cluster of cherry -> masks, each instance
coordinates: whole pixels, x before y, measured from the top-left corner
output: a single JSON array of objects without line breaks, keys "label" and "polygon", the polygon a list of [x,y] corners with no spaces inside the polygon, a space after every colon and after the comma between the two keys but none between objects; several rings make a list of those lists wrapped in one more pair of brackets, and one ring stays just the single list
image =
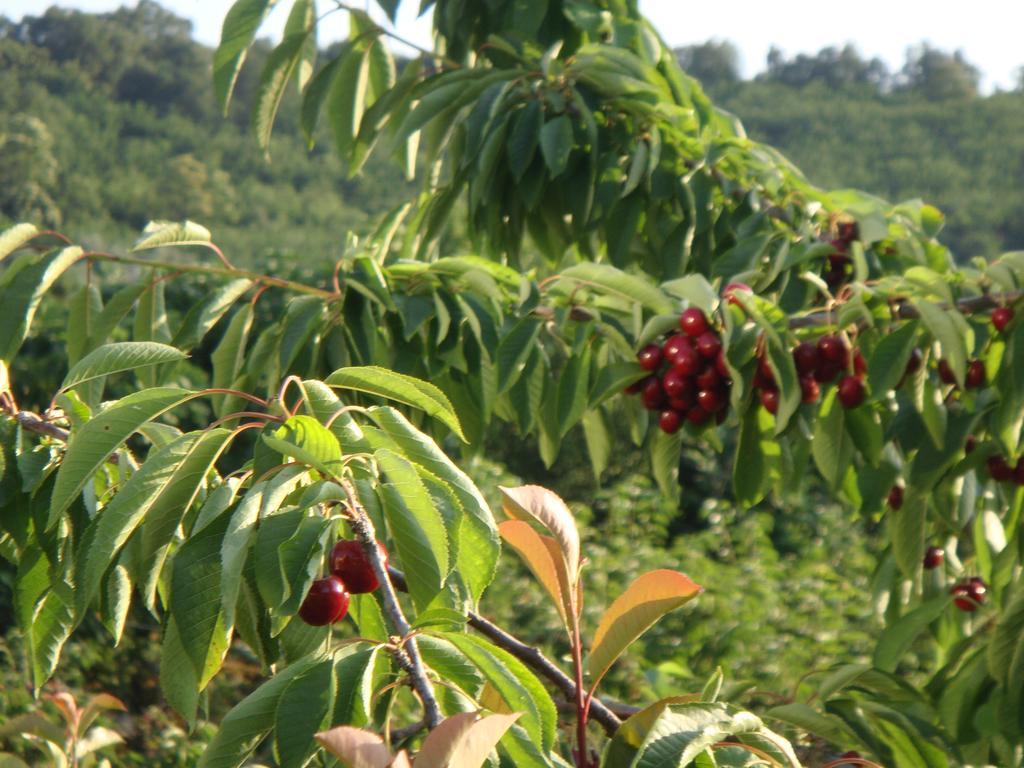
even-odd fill
[{"label": "cluster of cherry", "polygon": [[[954,603],[961,610],[967,612],[974,612],[978,606],[984,603],[987,589],[985,582],[979,577],[975,576],[955,584],[950,589],[950,594],[954,595]],[[923,567],[927,570],[933,570],[942,566],[945,556],[944,550],[937,546],[929,546],[926,550],[923,560]],[[902,508],[904,497],[904,488],[900,485],[894,485],[889,492],[887,499],[888,504],[892,510],[896,511]],[[968,453],[973,448],[968,448]]]},{"label": "cluster of cherry", "polygon": [[856,222],[845,222],[838,225],[837,237],[830,242],[835,251],[828,255],[826,262],[827,266],[822,276],[825,282],[833,292],[848,281],[852,275],[852,260],[849,254],[850,245],[858,236],[858,228]]},{"label": "cluster of cherry", "polygon": [[650,344],[641,349],[637,357],[640,366],[652,374],[627,388],[628,394],[639,394],[645,407],[649,410],[659,412],[658,422],[661,429],[670,434],[677,432],[686,420],[695,425],[702,425],[714,417],[721,423],[726,416],[729,397],[730,373],[725,363],[720,335],[710,324],[706,315],[698,308],[688,308],[681,313],[679,321],[681,332],[671,334],[660,344]]},{"label": "cluster of cherry", "polygon": [[[793,360],[799,377],[803,403],[814,403],[820,398],[820,385],[833,382],[842,374],[838,386],[838,397],[844,408],[854,408],[863,403],[866,393],[864,378],[867,369],[865,361],[859,350],[852,352],[853,372],[850,374],[851,350],[841,336],[829,334],[819,338],[817,343],[801,342],[792,351]],[[758,390],[762,406],[772,414],[776,414],[779,404],[779,395],[773,372],[770,367],[766,355],[761,355],[754,380],[754,387]]]},{"label": "cluster of cherry", "polygon": [[[330,575],[316,580],[312,584],[299,609],[299,617],[311,626],[325,626],[340,621],[347,614],[351,594],[369,593],[381,586],[378,577],[360,542],[342,539],[335,544],[330,555]],[[388,561],[388,552],[381,542],[377,541],[378,552],[386,569]]]}]

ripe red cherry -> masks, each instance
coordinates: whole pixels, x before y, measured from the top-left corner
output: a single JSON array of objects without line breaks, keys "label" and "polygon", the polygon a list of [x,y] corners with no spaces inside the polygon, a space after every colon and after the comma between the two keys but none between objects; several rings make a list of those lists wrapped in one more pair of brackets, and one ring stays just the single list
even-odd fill
[{"label": "ripe red cherry", "polygon": [[966,582],[957,583],[950,589],[950,593],[954,595],[954,602],[961,611],[968,612],[973,612],[986,601],[987,588],[983,580],[978,577],[973,577]]},{"label": "ripe red cherry", "polygon": [[802,342],[794,348],[792,353],[797,372],[802,376],[812,375],[817,368],[819,363],[819,353],[817,347],[813,344],[809,342]]},{"label": "ripe red cherry", "polygon": [[860,350],[858,350],[854,353],[854,357],[853,361],[855,374],[862,376],[867,372],[867,364]]},{"label": "ripe red cherry", "polygon": [[923,561],[924,568],[931,570],[941,566],[944,560],[944,551],[942,548],[935,546],[931,546],[927,548]]},{"label": "ripe red cherry", "polygon": [[817,367],[814,373],[814,379],[820,383],[828,383],[834,381],[841,369],[840,364],[834,361],[825,358],[821,358]]},{"label": "ripe red cherry", "polygon": [[894,510],[898,510],[902,507],[904,498],[904,490],[902,486],[894,485],[890,490],[887,499],[888,506]]},{"label": "ripe red cherry", "polygon": [[[379,587],[379,580],[360,542],[353,540],[342,540],[338,541],[332,550],[330,560],[330,567],[333,574],[342,580],[350,593],[355,594],[370,593]],[[388,562],[388,554],[383,544],[377,540],[377,549],[386,569]]]},{"label": "ripe red cherry", "polygon": [[299,609],[299,616],[306,623],[312,626],[325,626],[341,620],[347,613],[350,597],[345,584],[335,574],[315,580],[312,584]]},{"label": "ripe red cherry", "polygon": [[937,368],[940,380],[945,384],[954,385],[957,383],[952,369],[947,360],[943,359],[939,359]]},{"label": "ripe red cherry", "polygon": [[697,338],[709,330],[709,325],[706,316],[703,311],[696,307],[692,307],[685,310],[681,313],[679,323],[681,328],[686,334],[692,338]]},{"label": "ripe red cherry", "polygon": [[659,426],[662,431],[668,434],[673,434],[677,432],[682,425],[682,415],[677,411],[673,409],[662,410],[659,416]]},{"label": "ripe red cherry", "polygon": [[725,286],[722,295],[726,298],[728,303],[734,305],[741,306],[740,301],[734,297],[734,294],[739,292],[752,293],[752,288],[744,283],[730,283]]},{"label": "ripe red cherry", "polygon": [[637,356],[637,360],[640,366],[648,371],[655,371],[660,367],[663,357],[662,348],[655,344],[649,344],[639,351]]},{"label": "ripe red cherry", "polygon": [[990,477],[998,482],[1008,482],[1014,479],[1014,470],[1009,465],[1004,457],[999,455],[993,455],[988,458],[986,464]]},{"label": "ripe red cherry", "polygon": [[819,399],[820,393],[819,383],[812,376],[802,376],[800,379],[802,398],[802,403],[814,403]]},{"label": "ripe red cherry", "polygon": [[1018,457],[1018,459],[1014,468],[1013,479],[1015,485],[1024,486],[1024,456]]},{"label": "ripe red cherry", "polygon": [[1014,309],[1007,307],[998,307],[992,312],[991,321],[997,331],[1002,332],[1012,321],[1014,317]]},{"label": "ripe red cherry", "polygon": [[771,368],[767,356],[758,357],[758,364],[754,378],[754,386],[761,388],[774,388],[775,384],[774,373]]},{"label": "ripe red cherry", "polygon": [[866,394],[864,383],[862,378],[858,376],[845,376],[840,382],[838,388],[838,397],[843,407],[847,409],[852,409],[857,407],[863,403]]},{"label": "ripe red cherry", "polygon": [[684,413],[690,409],[694,404],[696,398],[691,386],[681,397],[669,398],[668,403],[669,407],[677,411]]},{"label": "ripe red cherry", "polygon": [[969,454],[973,452],[976,447],[977,443],[977,438],[973,435],[968,435],[966,439],[964,448],[965,454]]},{"label": "ripe red cherry", "polygon": [[714,364],[707,364],[694,379],[695,384],[699,390],[707,390],[715,388],[719,383],[721,378]]},{"label": "ripe red cherry", "polygon": [[[856,221],[840,222],[837,228],[838,238],[847,243],[857,240],[859,235],[858,230],[858,225]],[[850,756],[859,757],[859,754],[853,753],[842,755],[845,757]]]},{"label": "ripe red cherry", "polygon": [[662,385],[665,395],[669,398],[678,398],[683,397],[688,390],[692,390],[692,384],[690,379],[682,374],[677,369],[670,369],[661,379]]},{"label": "ripe red cherry", "polygon": [[645,381],[641,394],[642,401],[645,407],[649,410],[659,410],[665,401],[665,395],[662,384],[659,378],[655,376],[650,376]]},{"label": "ripe red cherry", "polygon": [[771,414],[776,414],[778,409],[779,401],[779,394],[777,390],[771,390],[765,389],[760,391],[760,399],[763,407]]},{"label": "ripe red cherry", "polygon": [[691,346],[680,347],[675,357],[674,364],[674,368],[680,373],[685,376],[693,376],[700,370],[702,363],[701,357],[695,348]]},{"label": "ripe red cherry", "polygon": [[662,348],[664,358],[670,365],[673,364],[681,349],[685,347],[692,349],[693,345],[689,338],[681,333],[677,333],[669,337]]},{"label": "ripe red cherry", "polygon": [[709,359],[713,359],[717,357],[722,348],[721,340],[717,334],[712,331],[707,331],[699,336],[696,341],[698,351],[702,357]]},{"label": "ripe red cherry", "polygon": [[965,384],[968,389],[976,389],[981,387],[985,384],[986,378],[986,372],[984,364],[981,360],[975,359],[970,362],[965,379]]},{"label": "ripe red cherry", "polygon": [[833,335],[825,335],[818,340],[817,347],[820,355],[827,360],[837,363],[841,368],[848,366],[848,355],[849,351],[844,341],[840,337]]},{"label": "ripe red cherry", "polygon": [[644,385],[646,378],[644,378],[630,384],[623,390],[627,394],[634,395],[640,393]]},{"label": "ripe red cherry", "polygon": [[697,403],[701,408],[709,413],[716,413],[726,405],[726,401],[722,394],[716,389],[702,389],[697,394]]},{"label": "ripe red cherry", "polygon": [[699,406],[695,406],[687,412],[687,419],[695,425],[701,425],[708,421],[711,415],[710,413]]}]

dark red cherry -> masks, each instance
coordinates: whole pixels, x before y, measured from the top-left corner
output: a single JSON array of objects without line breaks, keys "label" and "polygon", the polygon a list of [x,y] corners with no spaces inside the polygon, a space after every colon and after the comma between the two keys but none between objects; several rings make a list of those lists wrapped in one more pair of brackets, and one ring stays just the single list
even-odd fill
[{"label": "dark red cherry", "polygon": [[663,357],[662,348],[655,344],[649,344],[639,351],[637,356],[637,360],[641,367],[648,371],[655,371],[660,367]]},{"label": "dark red cherry", "polygon": [[762,405],[767,411],[773,415],[777,413],[779,402],[779,394],[777,390],[761,390],[760,394],[760,398]]},{"label": "dark red cherry", "polygon": [[[372,564],[359,541],[342,539],[335,544],[332,550],[330,560],[330,568],[333,574],[342,580],[350,593],[355,594],[369,593],[377,589],[380,583]],[[377,549],[386,569],[388,562],[388,552],[381,542],[377,541]]]},{"label": "dark red cherry", "polygon": [[968,389],[976,389],[981,387],[985,384],[986,378],[986,372],[984,364],[981,360],[975,359],[969,363],[965,379],[965,384]]},{"label": "dark red cherry", "polygon": [[339,621],[346,615],[350,599],[346,586],[337,576],[331,575],[324,578],[318,579],[313,582],[300,607],[298,613],[301,619],[306,623],[312,626],[325,626]]},{"label": "dark red cherry", "polygon": [[817,368],[819,361],[819,353],[817,347],[813,344],[809,342],[803,342],[794,348],[792,353],[797,372],[802,376],[812,375]]},{"label": "dark red cherry", "polygon": [[692,338],[697,338],[710,329],[707,318],[703,311],[696,307],[692,307],[685,310],[681,313],[679,323],[681,328],[686,334]]},{"label": "dark red cherry", "polygon": [[944,551],[941,547],[933,546],[927,548],[923,561],[923,565],[925,569],[931,570],[941,566],[944,560]]},{"label": "dark red cherry", "polygon": [[865,386],[862,378],[858,376],[845,376],[840,382],[838,388],[838,398],[842,406],[847,409],[852,409],[857,407],[862,404],[865,398],[866,392]]},{"label": "dark red cherry", "polygon": [[696,341],[698,351],[703,358],[708,359],[713,359],[717,357],[722,348],[721,340],[717,334],[712,331],[707,331],[699,336]]},{"label": "dark red cherry", "polygon": [[682,425],[682,416],[679,411],[672,409],[662,410],[659,416],[659,428],[664,432],[668,434],[673,434],[677,432]]},{"label": "dark red cherry", "polygon": [[645,407],[649,410],[660,410],[664,403],[666,398],[661,381],[657,376],[650,376],[645,381],[641,394],[642,401]]}]

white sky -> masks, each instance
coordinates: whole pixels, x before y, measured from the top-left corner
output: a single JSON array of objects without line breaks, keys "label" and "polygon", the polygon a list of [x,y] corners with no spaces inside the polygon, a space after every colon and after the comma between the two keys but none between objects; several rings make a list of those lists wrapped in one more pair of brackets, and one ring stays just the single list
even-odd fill
[{"label": "white sky", "polygon": [[[971,3],[927,0],[860,0],[856,5],[828,0],[734,0],[729,4],[704,0],[640,0],[640,6],[671,46],[698,43],[710,38],[732,40],[740,50],[743,75],[749,76],[763,69],[768,48],[774,44],[790,56],[799,53],[814,53],[824,47],[852,42],[865,57],[879,56],[893,71],[902,67],[907,47],[926,41],[944,51],[963,50],[967,59],[983,72],[983,90],[1013,87],[1017,69],[1024,65],[1024,51],[1019,44],[1024,21],[1024,4],[1019,0],[975,0]],[[197,39],[212,46],[219,39],[220,24],[232,0],[160,0],[163,5],[192,20]],[[429,48],[429,16],[417,20],[414,15],[419,0],[404,0],[397,33]],[[26,14],[39,15],[54,2],[48,0],[0,0],[0,13],[16,19]],[[130,2],[115,0],[63,0],[56,4],[91,11],[108,11]],[[260,35],[278,36],[290,3],[280,2]],[[344,21],[339,18],[333,24],[325,23],[322,42],[344,35]]]}]

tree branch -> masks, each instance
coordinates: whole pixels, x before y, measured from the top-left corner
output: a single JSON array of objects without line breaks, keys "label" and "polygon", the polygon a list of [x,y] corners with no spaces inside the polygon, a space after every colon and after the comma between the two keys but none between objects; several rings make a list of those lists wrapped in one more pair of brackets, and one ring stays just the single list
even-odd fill
[{"label": "tree branch", "polygon": [[434,729],[443,719],[440,708],[431,683],[424,668],[414,637],[410,637],[411,627],[404,615],[387,568],[377,548],[377,540],[372,520],[359,500],[356,491],[348,479],[338,478],[351,506],[350,524],[354,534],[361,544],[372,566],[380,584],[381,602],[394,630],[402,638],[402,645],[391,652],[397,663],[409,676],[413,687],[421,700],[427,726]]},{"label": "tree branch", "polygon": [[[498,646],[509,652],[551,682],[570,701],[574,701],[576,694],[576,686],[572,679],[550,660],[538,649],[525,643],[471,609],[468,613],[468,623]],[[590,714],[602,727],[609,736],[613,735],[623,723],[618,714],[628,717],[638,710],[628,707],[615,706],[619,713],[594,696],[590,706]],[[402,592],[407,589],[404,573],[390,566],[388,570],[391,582]]]}]

